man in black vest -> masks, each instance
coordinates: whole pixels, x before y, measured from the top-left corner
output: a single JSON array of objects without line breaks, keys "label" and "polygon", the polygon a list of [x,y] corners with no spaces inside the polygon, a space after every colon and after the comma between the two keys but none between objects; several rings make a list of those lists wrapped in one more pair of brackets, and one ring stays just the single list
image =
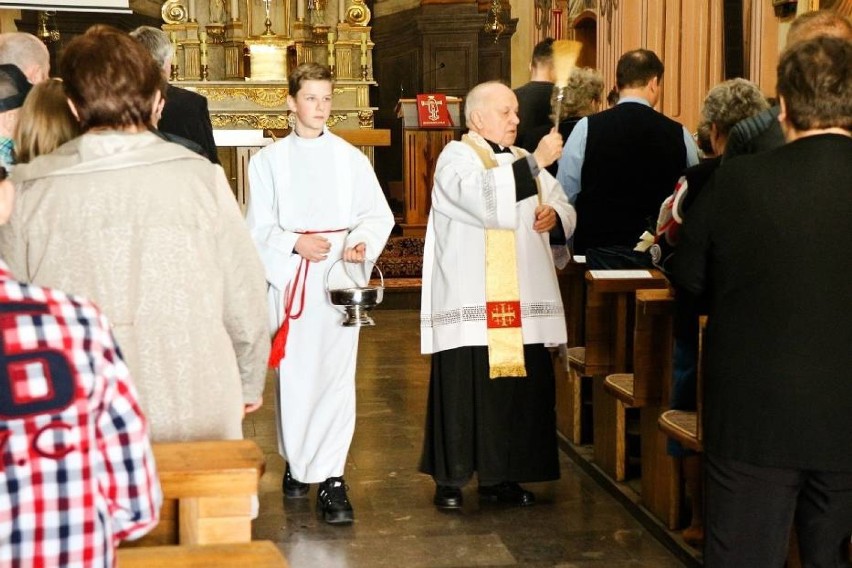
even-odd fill
[{"label": "man in black vest", "polygon": [[664,68],[656,53],[638,48],[623,55],[617,64],[616,77],[620,97],[616,106],[580,120],[567,141],[560,159],[557,177],[577,212],[578,222],[573,241],[574,254],[585,255],[588,268],[613,268],[650,267],[650,255],[632,251],[638,236],[655,221],[662,201],[669,195],[684,168],[698,163],[697,149],[689,132],[682,125],[653,110],[659,99]]},{"label": "man in black vest", "polygon": [[[203,95],[168,84],[165,94],[165,104],[157,127],[163,134],[172,134],[195,143],[203,149],[203,153],[214,165],[219,163],[218,155],[214,138],[207,100]],[[156,27],[141,26],[129,34],[146,47],[158,65],[162,68],[165,79],[169,79],[173,54],[172,46],[166,33]]]},{"label": "man in black vest", "polygon": [[674,262],[675,281],[694,294],[710,293],[711,307],[705,345],[704,416],[706,546],[704,559],[706,568],[726,566],[768,567],[785,565],[791,525],[795,522],[803,566],[846,566],[852,521],[852,381],[849,374],[852,367],[852,296],[849,292],[852,198],[852,42],[837,38],[821,37],[791,45],[780,58],[777,83],[782,125],[788,143],[775,149],[724,163],[688,210]]}]

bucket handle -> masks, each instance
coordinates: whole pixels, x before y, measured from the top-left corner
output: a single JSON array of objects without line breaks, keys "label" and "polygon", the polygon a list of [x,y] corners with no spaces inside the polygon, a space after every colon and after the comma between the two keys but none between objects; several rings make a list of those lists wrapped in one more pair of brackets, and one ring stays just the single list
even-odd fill
[{"label": "bucket handle", "polygon": [[[373,262],[373,268],[379,272],[381,284],[381,288],[384,289],[384,283],[383,274],[377,263],[377,259],[371,259],[365,258],[362,263]],[[338,263],[343,262],[343,258],[341,257],[333,263],[329,269],[325,274],[324,285],[326,293],[330,291],[328,287],[328,279],[329,275],[334,267]],[[347,272],[344,263],[344,272],[349,276],[348,272]],[[368,280],[367,284],[369,284],[369,276]],[[369,273],[372,274],[373,270]]]}]

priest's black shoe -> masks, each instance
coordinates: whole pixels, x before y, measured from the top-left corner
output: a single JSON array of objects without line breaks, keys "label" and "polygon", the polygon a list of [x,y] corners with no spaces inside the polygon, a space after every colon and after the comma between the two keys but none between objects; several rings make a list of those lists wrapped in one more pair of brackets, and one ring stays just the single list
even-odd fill
[{"label": "priest's black shoe", "polygon": [[449,510],[461,509],[462,505],[462,493],[460,488],[451,486],[437,485],[433,502],[437,508]]},{"label": "priest's black shoe", "polygon": [[478,487],[478,492],[481,499],[521,506],[529,506],[535,504],[535,497],[533,493],[522,488],[518,483],[512,482],[503,482],[497,485],[481,486]]},{"label": "priest's black shoe", "polygon": [[288,498],[303,498],[308,494],[309,488],[309,484],[303,483],[293,478],[289,465],[287,463],[282,484],[283,493]]},{"label": "priest's black shoe", "polygon": [[343,477],[332,477],[319,484],[317,495],[317,507],[322,513],[325,522],[334,525],[351,524],[354,519],[354,512],[347,496],[347,489]]}]

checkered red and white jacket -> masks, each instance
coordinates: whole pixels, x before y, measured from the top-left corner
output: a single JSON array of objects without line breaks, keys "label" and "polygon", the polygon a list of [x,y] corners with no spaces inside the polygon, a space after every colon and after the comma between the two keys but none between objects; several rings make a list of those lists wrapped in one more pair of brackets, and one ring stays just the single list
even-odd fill
[{"label": "checkered red and white jacket", "polygon": [[141,537],[157,523],[162,497],[148,438],[147,425],[137,401],[136,392],[105,317],[90,302],[52,290],[16,282],[0,260],[0,567],[98,567],[115,565],[114,549],[120,540]]}]

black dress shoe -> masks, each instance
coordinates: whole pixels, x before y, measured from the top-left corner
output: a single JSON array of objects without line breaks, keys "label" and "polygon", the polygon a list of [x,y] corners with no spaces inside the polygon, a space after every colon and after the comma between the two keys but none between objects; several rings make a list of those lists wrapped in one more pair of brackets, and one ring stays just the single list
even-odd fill
[{"label": "black dress shoe", "polygon": [[289,464],[287,464],[282,484],[283,493],[288,498],[303,498],[308,494],[309,488],[309,484],[303,483],[294,479],[291,474]]},{"label": "black dress shoe", "polygon": [[433,502],[437,508],[449,510],[461,509],[462,505],[462,493],[460,488],[451,486],[437,485]]},{"label": "black dress shoe", "polygon": [[325,522],[334,525],[351,524],[354,520],[354,512],[347,496],[347,487],[342,477],[332,477],[319,484],[317,495],[317,507],[322,513]]},{"label": "black dress shoe", "polygon": [[478,486],[478,492],[481,499],[521,506],[529,506],[535,504],[535,497],[533,493],[522,488],[518,483],[512,482],[504,482],[496,485],[484,486]]}]

